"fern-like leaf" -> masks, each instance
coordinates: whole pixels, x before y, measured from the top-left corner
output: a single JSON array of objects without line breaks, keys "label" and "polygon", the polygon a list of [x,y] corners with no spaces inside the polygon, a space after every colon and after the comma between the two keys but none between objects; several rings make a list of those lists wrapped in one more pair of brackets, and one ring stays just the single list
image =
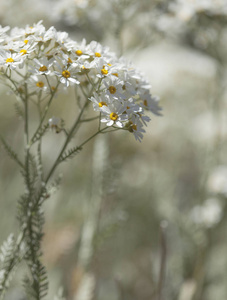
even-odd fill
[{"label": "fern-like leaf", "polygon": [[1,263],[0,272],[0,296],[8,286],[11,278],[9,275],[13,269],[16,263],[17,259],[15,252],[14,254],[15,244],[15,240],[13,234],[10,234],[8,238],[3,244],[1,248],[0,257],[0,265]]},{"label": "fern-like leaf", "polygon": [[33,144],[37,141],[41,139],[47,131],[49,127],[49,124],[46,124],[38,130],[32,138],[31,140],[31,144]]},{"label": "fern-like leaf", "polygon": [[27,275],[23,281],[23,285],[26,293],[29,300],[35,300],[39,299],[40,300],[44,298],[47,295],[48,291],[48,279],[46,269],[41,263],[38,259],[37,259],[36,263],[33,262],[31,268],[32,272],[31,277],[33,278],[29,278]]},{"label": "fern-like leaf", "polygon": [[20,167],[24,169],[24,165],[23,164],[19,159],[17,155],[13,150],[6,142],[3,138],[4,137],[0,136],[0,139],[3,145],[5,150],[11,159],[13,159]]},{"label": "fern-like leaf", "polygon": [[61,161],[59,162],[63,162],[67,160],[72,158],[82,150],[82,148],[80,147],[74,147],[68,150],[63,153],[59,160]]},{"label": "fern-like leaf", "polygon": [[19,103],[17,101],[14,106],[15,106],[15,111],[19,118],[25,119],[24,118],[24,112]]},{"label": "fern-like leaf", "polygon": [[51,184],[47,186],[47,195],[48,199],[50,197],[58,190],[62,180],[62,176],[60,175],[52,182],[51,183]]}]

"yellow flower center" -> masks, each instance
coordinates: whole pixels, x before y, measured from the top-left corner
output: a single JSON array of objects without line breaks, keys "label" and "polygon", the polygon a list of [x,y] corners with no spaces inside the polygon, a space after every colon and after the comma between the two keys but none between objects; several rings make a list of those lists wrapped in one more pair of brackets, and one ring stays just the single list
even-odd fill
[{"label": "yellow flower center", "polygon": [[70,73],[68,70],[64,70],[62,73],[62,76],[66,78],[69,78],[71,74]]},{"label": "yellow flower center", "polygon": [[21,48],[20,53],[22,53],[22,55],[23,55],[27,54],[27,50],[26,49],[22,49]]},{"label": "yellow flower center", "polygon": [[72,62],[71,58],[68,58],[68,64],[71,64]]},{"label": "yellow flower center", "polygon": [[107,106],[106,102],[102,101],[100,102],[99,103],[99,107],[101,107],[105,105],[106,106]]},{"label": "yellow flower center", "polygon": [[148,106],[148,104],[147,100],[145,100],[143,101],[145,106]]},{"label": "yellow flower center", "polygon": [[26,40],[25,38],[24,43],[27,44],[28,42],[27,38]]},{"label": "yellow flower center", "polygon": [[40,88],[44,87],[44,82],[40,81],[39,80],[36,84],[36,86]]},{"label": "yellow flower center", "polygon": [[113,73],[112,75],[116,76],[117,77],[118,77],[118,73]]},{"label": "yellow flower center", "polygon": [[44,65],[40,67],[39,70],[40,72],[44,72],[48,70],[46,66]]},{"label": "yellow flower center", "polygon": [[101,54],[99,52],[95,52],[95,56],[97,57],[101,57]]},{"label": "yellow flower center", "polygon": [[80,50],[78,50],[74,52],[79,56],[80,56],[84,53]]},{"label": "yellow flower center", "polygon": [[109,92],[112,94],[115,94],[116,92],[116,88],[114,86],[110,86],[109,88]]},{"label": "yellow flower center", "polygon": [[6,63],[10,63],[14,62],[14,59],[10,57],[11,58],[7,58],[6,61]]},{"label": "yellow flower center", "polygon": [[118,119],[118,115],[116,113],[112,112],[110,115],[110,119],[114,121],[116,121]]},{"label": "yellow flower center", "polygon": [[103,68],[102,70],[101,68],[101,72],[103,75],[107,75],[108,74],[108,70],[107,70]]},{"label": "yellow flower center", "polygon": [[111,66],[113,65],[109,63],[106,65]]}]

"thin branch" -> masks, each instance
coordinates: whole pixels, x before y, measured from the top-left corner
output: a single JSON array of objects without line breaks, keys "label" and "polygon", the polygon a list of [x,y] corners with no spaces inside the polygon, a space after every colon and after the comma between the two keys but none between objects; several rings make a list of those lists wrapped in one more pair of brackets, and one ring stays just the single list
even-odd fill
[{"label": "thin branch", "polygon": [[162,300],[162,295],[165,278],[166,264],[167,251],[166,234],[167,223],[166,221],[162,221],[160,225],[160,238],[161,256],[160,269],[158,285],[157,290],[157,300]]}]

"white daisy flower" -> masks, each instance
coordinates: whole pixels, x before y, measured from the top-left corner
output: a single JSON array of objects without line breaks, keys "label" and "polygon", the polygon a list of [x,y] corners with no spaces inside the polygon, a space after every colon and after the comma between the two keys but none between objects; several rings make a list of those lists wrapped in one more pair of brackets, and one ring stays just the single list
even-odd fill
[{"label": "white daisy flower", "polygon": [[111,126],[115,125],[121,128],[122,128],[125,126],[122,124],[128,120],[128,116],[123,112],[125,112],[125,108],[121,103],[117,102],[115,103],[110,103],[108,106],[104,105],[101,107],[101,111],[104,116],[101,120],[102,123],[106,123],[107,126]]},{"label": "white daisy flower", "polygon": [[111,58],[115,55],[112,53],[110,53],[109,48],[105,47],[104,47],[99,43],[95,41],[92,41],[89,45],[90,53],[94,58],[98,59],[102,57],[106,62],[109,62]]},{"label": "white daisy flower", "polygon": [[138,140],[140,143],[143,137],[143,133],[145,133],[145,130],[143,129],[143,125],[138,116],[133,116],[131,120],[129,122],[129,126],[128,128],[129,132],[133,133],[134,136],[136,140]]},{"label": "white daisy flower", "polygon": [[79,58],[86,59],[90,57],[91,51],[90,53],[89,48],[86,44],[86,40],[84,38],[80,44],[78,44],[74,45],[75,48],[71,50],[73,55],[78,59]]},{"label": "white daisy flower", "polygon": [[23,60],[21,54],[15,53],[11,53],[10,51],[6,51],[0,50],[0,65],[9,67],[9,68],[13,70],[14,69],[22,64]]},{"label": "white daisy flower", "polygon": [[120,99],[124,99],[123,92],[124,94],[123,87],[123,82],[119,79],[116,77],[108,77],[102,80],[104,87],[105,85],[107,96],[108,94],[111,98]]},{"label": "white daisy flower", "polygon": [[27,81],[28,91],[31,93],[37,93],[37,94],[41,92],[46,92],[48,88],[48,84],[44,76],[42,76],[32,75]]},{"label": "white daisy flower", "polygon": [[70,65],[69,69],[68,67],[63,65],[62,67],[58,64],[56,64],[60,70],[60,72],[54,71],[54,74],[58,76],[60,78],[60,82],[64,84],[67,88],[70,84],[80,84],[80,81],[79,81],[75,78],[76,70],[77,65],[75,64]]},{"label": "white daisy flower", "polygon": [[104,106],[108,106],[109,103],[111,103],[111,101],[108,95],[107,95],[103,93],[99,95],[96,93],[94,93],[94,97],[92,97],[88,100],[91,100],[93,104],[94,111],[100,111],[100,112],[102,111],[102,107]]},{"label": "white daisy flower", "polygon": [[35,58],[33,61],[35,64],[29,71],[35,74],[36,75],[48,75],[52,72],[51,71],[50,69],[53,64],[54,60],[52,57],[52,59],[48,59],[45,57],[40,58],[39,60]]},{"label": "white daisy flower", "polygon": [[139,97],[141,101],[141,105],[143,108],[148,110],[152,112],[157,115],[161,116],[160,110],[161,111],[162,109],[158,106],[159,98],[157,97],[151,96],[149,90],[144,90],[142,94],[139,94]]}]

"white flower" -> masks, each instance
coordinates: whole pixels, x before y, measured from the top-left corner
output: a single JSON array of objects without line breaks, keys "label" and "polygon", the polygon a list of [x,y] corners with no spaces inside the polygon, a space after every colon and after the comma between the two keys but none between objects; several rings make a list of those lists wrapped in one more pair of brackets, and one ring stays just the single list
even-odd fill
[{"label": "white flower", "polygon": [[[35,96],[40,102],[48,98],[48,96],[55,96],[61,91],[66,91],[70,85],[81,84],[81,90],[84,95],[89,95],[89,99],[93,106],[94,111],[101,113],[101,122],[109,126],[116,126],[125,130],[131,131],[137,140],[141,141],[144,131],[144,125],[151,120],[147,114],[150,110],[153,114],[160,115],[160,108],[158,104],[158,98],[152,96],[150,92],[150,86],[140,73],[129,63],[122,58],[118,60],[115,54],[110,52],[108,48],[103,46],[97,42],[93,41],[87,45],[85,39],[79,43],[70,39],[67,32],[59,32],[53,27],[46,30],[41,21],[31,26],[28,25],[24,28],[14,28],[8,36],[6,33],[8,28],[0,28],[0,64],[4,74],[5,68],[12,80],[16,79],[16,86],[21,89],[23,93],[25,92],[24,83],[27,83],[29,97]],[[50,126],[59,127],[54,116],[50,121]],[[4,45],[1,40],[4,36]],[[16,72],[13,70],[18,67]]]},{"label": "white flower", "polygon": [[40,76],[34,75],[32,75],[27,81],[28,85],[28,89],[30,93],[37,93],[37,94],[41,92],[46,92],[48,88],[48,84],[45,77],[41,75]]},{"label": "white flower", "polygon": [[6,37],[6,32],[11,28],[9,26],[3,27],[0,25],[0,43],[4,41]]},{"label": "white flower", "polygon": [[161,116],[160,110],[161,111],[162,109],[158,106],[159,99],[158,97],[152,96],[151,95],[149,91],[150,90],[144,90],[140,95],[139,93],[139,97],[141,101],[141,106],[144,108],[149,110],[155,114]]},{"label": "white flower", "polygon": [[51,27],[46,31],[41,31],[39,35],[32,36],[32,37],[37,43],[39,42],[44,43],[52,39],[54,39],[54,38],[56,34],[56,30],[53,26]]},{"label": "white flower", "polygon": [[35,64],[35,66],[28,70],[36,75],[48,75],[52,72],[51,71],[50,69],[53,64],[54,60],[55,59],[48,59],[45,57],[40,58],[39,60],[35,58],[33,61]]},{"label": "white flower", "polygon": [[140,122],[140,118],[137,114],[137,116],[133,115],[135,116],[132,116],[132,118],[129,122],[129,128],[128,130],[134,135],[135,139],[141,142],[141,141],[143,137],[143,133],[145,133],[145,130],[143,129],[143,125],[141,121]]},{"label": "white flower", "polygon": [[113,56],[113,55],[109,50],[107,47],[104,47],[99,43],[95,41],[92,41],[89,45],[90,52],[93,57],[97,59],[99,59],[101,58],[108,63],[111,59]]},{"label": "white flower", "polygon": [[6,66],[13,70],[14,69],[18,66],[22,64],[23,60],[23,57],[22,59],[21,54],[16,53],[12,53],[9,51],[4,51],[0,50],[0,65]]},{"label": "white flower", "polygon": [[22,56],[27,55],[33,53],[35,49],[37,44],[35,43],[29,43],[25,44],[22,48],[22,49],[19,50],[19,52]]},{"label": "white flower", "polygon": [[77,65],[73,64],[69,66],[71,67],[67,68],[68,67],[63,65],[62,67],[58,64],[56,65],[60,68],[60,72],[54,71],[55,76],[56,75],[60,78],[60,82],[62,83],[67,87],[71,84],[80,84],[80,82],[74,77],[76,72],[76,66]]},{"label": "white flower", "polygon": [[86,59],[90,57],[91,51],[90,53],[89,48],[86,44],[86,40],[84,38],[80,44],[72,44],[74,48],[71,50],[73,55],[78,59],[79,58]]},{"label": "white flower", "polygon": [[106,89],[106,93],[112,98],[116,99],[120,99],[119,100],[124,98],[123,93],[123,82],[119,79],[116,77],[110,77],[103,79],[103,81],[102,81]]},{"label": "white flower", "polygon": [[105,117],[101,119],[101,122],[106,123],[107,126],[112,126],[116,124],[118,127],[122,128],[124,127],[123,123],[128,120],[128,116],[124,113],[125,111],[125,106],[118,102],[114,102],[116,103],[110,103],[108,106],[104,105],[101,108],[101,112],[102,112],[104,116]]},{"label": "white flower", "polygon": [[61,124],[62,120],[59,118],[54,116],[48,120],[49,125],[51,129],[55,130],[56,133],[59,133],[61,130]]}]

